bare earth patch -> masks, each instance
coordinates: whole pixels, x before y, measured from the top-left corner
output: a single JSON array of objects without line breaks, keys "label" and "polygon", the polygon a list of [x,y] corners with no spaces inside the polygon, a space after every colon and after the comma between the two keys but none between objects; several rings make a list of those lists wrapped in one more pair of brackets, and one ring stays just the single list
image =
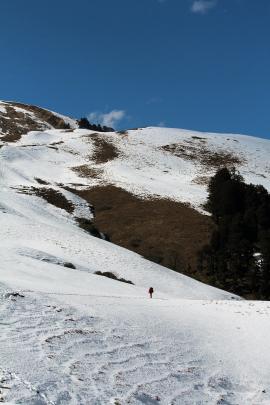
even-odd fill
[{"label": "bare earth patch", "polygon": [[95,224],[100,231],[108,235],[112,242],[140,254],[148,259],[180,272],[197,276],[194,272],[196,267],[197,259],[197,252],[208,242],[214,226],[210,217],[201,214],[184,204],[165,199],[153,199],[149,200],[141,199],[115,186],[107,185],[85,190],[71,190],[95,206]]},{"label": "bare earth patch", "polygon": [[94,160],[96,164],[103,164],[116,158],[119,156],[119,152],[115,145],[107,139],[105,139],[107,135],[103,135],[96,133],[94,133],[87,137],[87,138],[94,142],[95,149],[94,154],[95,155],[91,156],[91,160]]},{"label": "bare earth patch", "polygon": [[172,144],[161,147],[161,149],[171,153],[175,156],[179,157],[186,160],[190,160],[196,162],[205,168],[210,170],[217,169],[223,167],[231,167],[239,165],[243,165],[245,162],[244,158],[235,154],[231,151],[222,150],[214,151],[206,147],[204,138],[194,137],[192,138],[196,138],[196,144],[192,141],[186,141],[186,144]]},{"label": "bare earth patch", "polygon": [[74,207],[72,203],[60,192],[52,188],[43,187],[39,188],[35,187],[32,187],[28,188],[23,188],[19,191],[26,194],[35,195],[42,198],[50,204],[55,206],[55,207],[63,209],[69,213],[73,213],[74,209]]},{"label": "bare earth patch", "polygon": [[[96,133],[86,137],[91,139],[94,143],[95,148],[94,153],[90,158],[93,161],[94,159],[94,164],[103,164],[114,159],[119,156],[119,152],[115,145],[101,135]],[[81,177],[85,178],[95,178],[100,179],[103,171],[101,168],[92,167],[93,163],[92,162],[90,166],[86,164],[71,168]]]},{"label": "bare earth patch", "polygon": [[87,164],[79,166],[76,167],[73,167],[72,170],[77,173],[80,177],[85,178],[100,178],[100,176],[102,173],[102,169],[94,168],[89,165],[85,165]]},{"label": "bare earth patch", "polygon": [[[69,125],[60,117],[47,110],[35,106],[12,102],[7,103],[9,104],[5,104],[6,113],[0,113],[0,135],[2,141],[11,142],[15,142],[20,139],[22,135],[30,131],[41,131],[52,127],[56,129],[68,129]],[[25,111],[17,110],[13,107],[17,107]]]}]

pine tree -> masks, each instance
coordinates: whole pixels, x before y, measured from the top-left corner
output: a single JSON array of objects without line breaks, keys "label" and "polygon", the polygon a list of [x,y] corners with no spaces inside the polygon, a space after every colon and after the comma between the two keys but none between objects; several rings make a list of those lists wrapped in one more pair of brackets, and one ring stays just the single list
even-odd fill
[{"label": "pine tree", "polygon": [[206,207],[212,215],[216,226],[209,245],[202,250],[199,257],[199,270],[207,274],[215,285],[239,294],[270,299],[270,196],[263,186],[258,186],[245,184],[243,178],[234,170],[223,168],[216,173],[211,180],[208,188],[209,194]]}]

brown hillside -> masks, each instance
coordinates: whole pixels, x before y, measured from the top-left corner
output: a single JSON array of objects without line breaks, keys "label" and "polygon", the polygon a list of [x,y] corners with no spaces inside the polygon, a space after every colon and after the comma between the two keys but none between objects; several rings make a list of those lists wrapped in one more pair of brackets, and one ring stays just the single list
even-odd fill
[{"label": "brown hillside", "polygon": [[146,258],[183,273],[190,274],[200,279],[195,273],[198,252],[208,241],[213,228],[213,224],[210,217],[201,214],[184,204],[165,199],[141,199],[115,186],[110,185],[81,191],[73,191],[95,206],[95,224],[101,232],[108,234],[112,242],[140,254]]},{"label": "brown hillside", "polygon": [[[14,142],[20,139],[22,135],[30,131],[41,131],[52,127],[56,129],[67,129],[69,127],[62,118],[47,110],[35,106],[14,102],[10,102],[5,105],[6,113],[0,113],[0,136],[2,141],[10,142]],[[16,110],[15,106],[22,110]]]}]

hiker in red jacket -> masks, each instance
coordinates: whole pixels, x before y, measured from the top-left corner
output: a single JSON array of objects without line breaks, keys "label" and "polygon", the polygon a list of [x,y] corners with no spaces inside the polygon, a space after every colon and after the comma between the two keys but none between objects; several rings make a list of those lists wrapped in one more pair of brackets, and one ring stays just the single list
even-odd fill
[{"label": "hiker in red jacket", "polygon": [[151,287],[150,286],[149,291],[150,298],[152,298],[152,295],[154,291],[153,287]]}]

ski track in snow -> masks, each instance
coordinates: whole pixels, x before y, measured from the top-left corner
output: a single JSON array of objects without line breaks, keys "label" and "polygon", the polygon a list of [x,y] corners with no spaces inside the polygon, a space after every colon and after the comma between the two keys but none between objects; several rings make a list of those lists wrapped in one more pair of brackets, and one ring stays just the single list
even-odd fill
[{"label": "ski track in snow", "polygon": [[[268,171],[269,141],[248,137],[224,136],[169,129],[148,128],[130,132],[126,140],[115,134],[105,134],[120,150],[120,155],[112,161],[97,166],[91,159],[96,146],[91,141],[91,130],[30,132],[15,144],[4,144],[0,150],[0,341],[0,401],[8,404],[51,405],[69,404],[118,405],[136,404],[189,405],[270,405],[269,374],[270,367],[269,340],[270,303],[242,301],[230,294],[203,284],[150,262],[131,252],[93,237],[77,227],[73,217],[79,216],[91,218],[91,207],[78,197],[63,189],[63,185],[91,186],[107,181],[140,195],[157,195],[191,203],[198,208],[206,194],[205,187],[191,182],[200,172],[200,168],[160,150],[160,146],[190,139],[198,134],[205,137],[214,149],[226,146],[229,139],[235,150],[251,158],[241,169],[247,180],[258,184],[260,178],[269,190],[269,179],[260,175]],[[21,187],[51,187],[64,195],[74,206],[73,216],[35,196],[20,194]],[[81,178],[71,169],[82,164],[89,164],[103,170],[101,179]],[[96,271],[109,270],[121,277],[132,280],[135,285],[129,285],[92,274]],[[150,300],[145,294],[152,283],[155,289],[154,299]],[[64,268],[64,262],[72,262],[77,269]],[[38,185],[36,178],[45,180],[49,185]],[[55,150],[47,146],[57,145]]]}]

